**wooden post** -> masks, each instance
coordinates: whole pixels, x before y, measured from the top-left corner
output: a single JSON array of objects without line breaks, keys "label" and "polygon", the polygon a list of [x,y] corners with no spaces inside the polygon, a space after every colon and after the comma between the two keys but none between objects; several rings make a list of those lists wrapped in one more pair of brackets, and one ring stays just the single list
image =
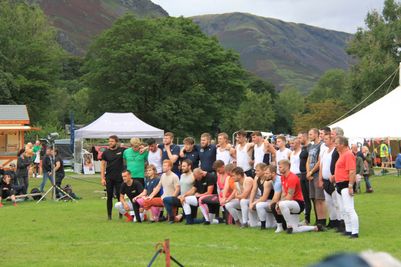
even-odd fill
[{"label": "wooden post", "polygon": [[171,266],[170,253],[170,248],[169,239],[165,239],[164,245],[164,249],[166,260],[166,267],[170,267]]}]

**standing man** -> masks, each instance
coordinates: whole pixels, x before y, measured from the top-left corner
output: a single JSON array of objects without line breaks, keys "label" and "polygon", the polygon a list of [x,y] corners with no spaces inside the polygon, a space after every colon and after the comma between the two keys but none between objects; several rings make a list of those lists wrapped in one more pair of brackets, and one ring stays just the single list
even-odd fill
[{"label": "standing man", "polygon": [[264,163],[268,164],[269,161],[270,163],[270,159],[265,157],[266,153],[268,156],[269,154],[267,154],[267,149],[266,144],[263,139],[262,134],[260,131],[254,131],[251,136],[252,136],[253,150],[253,169],[256,169],[256,165],[260,163]]},{"label": "standing man", "polygon": [[163,144],[159,145],[159,147],[162,151],[162,163],[166,160],[170,160],[173,164],[172,171],[178,176],[180,176],[179,165],[179,160],[180,149],[178,145],[174,144],[173,143],[174,138],[174,134],[170,132],[165,132],[163,140]]},{"label": "standing man", "polygon": [[53,151],[51,147],[49,147],[46,149],[46,153],[42,161],[43,175],[43,177],[42,182],[40,186],[40,192],[44,192],[44,188],[48,179],[49,179],[51,183],[53,183],[52,179],[53,179],[52,175],[53,161]]},{"label": "standing man", "polygon": [[236,156],[235,153],[236,152],[234,148],[228,142],[228,136],[227,134],[223,132],[218,135],[218,139],[217,140],[218,142],[216,154],[216,160],[221,160],[225,163],[223,164],[226,165],[233,162],[234,161]]},{"label": "standing man", "polygon": [[[286,147],[286,137],[281,135],[277,137],[277,141],[276,142],[278,149],[275,153],[276,162],[276,166],[278,166],[278,163],[282,160],[284,159],[289,160],[290,158],[291,150]],[[279,172],[278,174],[280,174]]]},{"label": "standing man", "polygon": [[40,177],[41,172],[42,174],[41,163],[41,158],[40,154],[41,150],[41,142],[38,140],[36,140],[35,144],[33,147],[33,152],[34,154],[32,160],[33,158],[34,168],[33,173],[35,178],[38,177]]},{"label": "standing man", "polygon": [[243,130],[241,130],[237,132],[236,139],[237,143],[236,148],[236,159],[237,167],[243,168],[242,169],[247,177],[253,177],[252,165],[252,160],[251,156],[252,146],[251,144],[247,142],[247,133]]},{"label": "standing man", "polygon": [[119,138],[115,135],[111,135],[108,140],[109,147],[102,153],[101,172],[101,185],[106,186],[107,196],[107,211],[108,219],[111,220],[112,218],[112,204],[114,195],[114,191],[117,199],[120,195],[120,191],[122,180],[122,172],[124,168],[123,157],[124,149],[118,145]]},{"label": "standing man", "polygon": [[300,179],[302,191],[303,196],[305,205],[305,223],[307,226],[310,222],[310,215],[312,206],[311,201],[309,195],[309,182],[306,177],[307,175],[307,170],[306,165],[308,157],[309,142],[308,141],[308,134],[305,132],[300,132],[298,135],[298,139],[299,139],[302,147],[301,152],[299,156],[300,160],[300,164],[299,167],[301,175],[301,179]]},{"label": "standing man", "polygon": [[[56,150],[53,152],[55,156],[55,179],[55,185],[61,188],[62,180],[64,179],[65,175],[63,160],[60,155],[58,149],[54,149]],[[58,189],[56,191],[56,197],[59,198],[61,193],[60,193]]]},{"label": "standing man", "polygon": [[339,135],[335,140],[335,145],[340,155],[340,156],[336,164],[334,180],[335,180],[338,196],[339,197],[340,211],[342,212],[345,224],[345,235],[354,238],[359,238],[359,221],[358,216],[355,210],[354,203],[354,197],[356,177],[356,158],[350,150],[348,144],[348,139]]},{"label": "standing man", "polygon": [[186,137],[183,141],[184,146],[182,150],[180,152],[180,157],[181,161],[185,160],[186,159],[190,160],[193,163],[190,165],[194,167],[192,168],[198,168],[200,159],[199,156],[199,152],[195,145],[195,140],[191,137]]},{"label": "standing man", "polygon": [[143,151],[140,151],[141,141],[137,138],[131,138],[130,142],[131,144],[131,148],[126,149],[123,154],[123,157],[125,164],[130,172],[132,177],[143,185],[141,186],[144,187],[145,181],[144,183],[145,171],[145,163],[147,162],[148,158],[148,152],[147,150]]},{"label": "standing man", "polygon": [[[130,211],[134,211],[136,222],[142,223],[139,210],[139,205],[136,201],[136,197],[142,193],[143,189],[142,184],[138,181],[132,178],[131,174],[129,170],[123,170],[122,175],[123,182],[121,185],[119,197],[120,201],[115,204],[115,208],[119,210],[120,214],[124,215],[127,219],[127,223],[133,221],[133,218]],[[124,200],[126,194],[129,200],[129,201]]]},{"label": "standing man", "polygon": [[326,217],[325,198],[324,194],[323,187],[319,187],[319,175],[320,161],[319,156],[320,152],[321,142],[319,138],[319,132],[317,128],[312,128],[308,133],[311,144],[309,148],[308,155],[307,166],[306,164],[307,172],[307,178],[309,181],[309,190],[311,199],[314,204],[317,218],[316,224],[326,225]]},{"label": "standing man", "polygon": [[290,164],[289,160],[284,159],[279,162],[280,173],[282,174],[282,200],[278,202],[278,205],[276,205],[277,212],[281,213],[285,220],[287,225],[287,233],[294,233],[312,231],[323,231],[322,225],[318,224],[315,228],[315,226],[299,226],[299,215],[304,209],[304,204],[303,199],[302,192],[299,179],[296,175],[290,172]]},{"label": "standing man", "polygon": [[162,151],[157,145],[155,139],[151,138],[149,138],[147,144],[148,142],[148,161],[149,165],[151,165],[155,166],[158,176],[160,177],[162,173]]},{"label": "standing man", "polygon": [[211,135],[208,133],[203,133],[201,136],[200,149],[199,147],[200,168],[204,171],[205,171],[209,173],[214,172],[213,168],[213,164],[216,160],[216,153],[217,149],[215,144],[211,144]]}]

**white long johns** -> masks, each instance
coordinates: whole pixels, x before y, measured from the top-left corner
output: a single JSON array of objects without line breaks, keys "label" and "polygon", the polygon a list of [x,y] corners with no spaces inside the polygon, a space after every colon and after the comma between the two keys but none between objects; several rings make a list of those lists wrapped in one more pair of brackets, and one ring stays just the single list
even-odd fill
[{"label": "white long johns", "polygon": [[345,188],[341,190],[341,194],[338,194],[338,203],[344,220],[346,231],[346,232],[350,232],[353,234],[358,234],[359,232],[359,219],[354,207],[354,197],[349,195],[349,188]]},{"label": "white long johns", "polygon": [[249,199],[241,199],[240,202],[241,211],[242,215],[242,223],[248,223],[250,227],[255,227],[260,226],[259,218],[258,218],[256,210],[250,210],[249,207]]},{"label": "white long johns", "polygon": [[[122,202],[118,202],[115,204],[115,208],[118,209],[119,213],[124,215],[127,211],[124,208],[124,206]],[[128,201],[126,202],[129,207],[129,210],[132,211],[133,211],[133,207],[131,201]]]},{"label": "white long johns", "polygon": [[272,215],[270,207],[271,201],[272,200],[268,200],[265,202],[260,202],[256,204],[256,208],[257,214],[260,220],[261,221],[265,221],[266,223],[266,227],[269,228],[275,228],[277,225],[276,221],[273,214]]},{"label": "white long johns", "polygon": [[293,233],[304,232],[312,231],[315,230],[315,226],[299,226],[299,216],[300,208],[299,203],[293,200],[285,200],[279,202],[279,207],[282,214],[287,224],[287,226],[293,229]]},{"label": "white long johns", "polygon": [[239,209],[241,208],[240,203],[241,202],[237,199],[232,199],[231,201],[226,204],[225,205],[226,208],[236,222],[239,221],[241,222],[239,223],[243,223],[241,214],[240,213]]},{"label": "white long johns", "polygon": [[185,196],[185,201],[182,205],[184,212],[185,215],[190,215],[191,213],[191,206],[198,206],[198,201],[196,197],[194,196],[187,196],[186,198]]},{"label": "white long johns", "polygon": [[339,219],[338,208],[338,204],[336,200],[336,192],[334,191],[331,195],[324,191],[326,204],[327,206],[330,219],[331,220],[337,220]]}]

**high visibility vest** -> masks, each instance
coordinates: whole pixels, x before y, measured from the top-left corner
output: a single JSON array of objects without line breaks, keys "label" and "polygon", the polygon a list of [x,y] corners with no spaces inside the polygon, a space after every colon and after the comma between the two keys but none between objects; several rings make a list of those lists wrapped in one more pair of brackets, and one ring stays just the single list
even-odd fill
[{"label": "high visibility vest", "polygon": [[388,147],[387,145],[383,143],[383,144],[380,145],[380,157],[388,157]]}]

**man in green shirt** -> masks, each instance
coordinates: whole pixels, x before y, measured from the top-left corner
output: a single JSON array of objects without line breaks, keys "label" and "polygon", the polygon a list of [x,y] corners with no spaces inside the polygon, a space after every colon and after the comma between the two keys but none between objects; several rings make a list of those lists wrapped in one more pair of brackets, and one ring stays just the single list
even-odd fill
[{"label": "man in green shirt", "polygon": [[130,140],[131,146],[131,148],[125,150],[123,154],[123,156],[124,162],[127,167],[127,169],[131,172],[132,176],[132,178],[136,180],[142,184],[144,187],[145,167],[145,163],[147,162],[148,156],[148,151],[145,151],[141,153],[141,141],[137,138],[133,138]]},{"label": "man in green shirt", "polygon": [[41,162],[40,153],[42,148],[41,143],[39,140],[37,140],[33,148],[33,152],[34,154],[32,159],[34,164],[33,174],[35,178],[36,177],[40,178],[42,173]]}]

